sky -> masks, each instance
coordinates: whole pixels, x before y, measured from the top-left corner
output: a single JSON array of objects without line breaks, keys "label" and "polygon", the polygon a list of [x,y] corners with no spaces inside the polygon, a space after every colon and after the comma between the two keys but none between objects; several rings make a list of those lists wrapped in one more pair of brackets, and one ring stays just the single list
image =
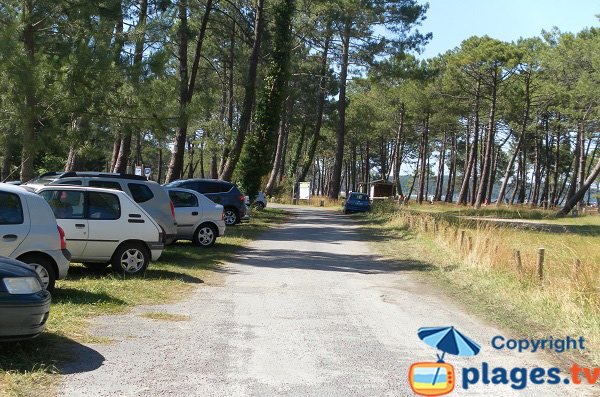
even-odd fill
[{"label": "sky", "polygon": [[427,12],[427,18],[419,29],[423,32],[433,32],[433,37],[419,58],[430,58],[459,46],[462,41],[474,35],[480,36],[485,35],[505,41],[513,41],[523,37],[539,36],[542,30],[549,30],[555,26],[564,32],[578,32],[587,27],[600,27],[600,21],[594,16],[600,14],[600,0],[429,0],[429,8]]}]

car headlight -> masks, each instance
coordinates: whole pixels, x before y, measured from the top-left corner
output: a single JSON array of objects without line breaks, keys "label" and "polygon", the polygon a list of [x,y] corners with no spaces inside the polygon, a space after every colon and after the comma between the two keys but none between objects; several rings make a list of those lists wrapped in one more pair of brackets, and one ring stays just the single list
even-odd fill
[{"label": "car headlight", "polygon": [[42,287],[40,283],[37,278],[31,277],[19,277],[17,278],[4,278],[3,282],[9,294],[30,294],[38,292],[42,290]]}]

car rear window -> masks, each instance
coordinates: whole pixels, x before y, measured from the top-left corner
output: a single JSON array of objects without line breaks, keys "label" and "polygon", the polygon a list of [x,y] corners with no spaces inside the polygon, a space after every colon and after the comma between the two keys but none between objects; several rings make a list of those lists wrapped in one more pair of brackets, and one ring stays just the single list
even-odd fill
[{"label": "car rear window", "polygon": [[85,200],[84,193],[80,191],[60,190],[48,190],[40,192],[40,196],[46,200],[50,206],[54,214],[57,219],[84,219],[85,215]]},{"label": "car rear window", "polygon": [[94,180],[90,180],[89,182],[89,186],[92,187],[104,188],[109,189],[117,190],[121,191],[122,189],[120,183],[112,181]]},{"label": "car rear window", "polygon": [[197,198],[194,194],[186,192],[180,191],[169,191],[169,196],[175,208],[190,207],[198,207],[198,202]]},{"label": "car rear window", "polygon": [[351,196],[350,194],[350,199],[360,200],[361,201],[365,201],[369,200],[369,199],[368,195],[364,194],[352,194]]},{"label": "car rear window", "polygon": [[24,220],[23,217],[22,205],[19,196],[15,194],[3,192],[0,192],[0,225],[22,224]]},{"label": "car rear window", "polygon": [[152,192],[149,187],[143,184],[129,183],[128,187],[135,202],[142,203],[150,200],[155,196]]},{"label": "car rear window", "polygon": [[115,194],[95,192],[89,192],[88,218],[91,220],[114,220],[120,218],[121,210],[119,198]]}]

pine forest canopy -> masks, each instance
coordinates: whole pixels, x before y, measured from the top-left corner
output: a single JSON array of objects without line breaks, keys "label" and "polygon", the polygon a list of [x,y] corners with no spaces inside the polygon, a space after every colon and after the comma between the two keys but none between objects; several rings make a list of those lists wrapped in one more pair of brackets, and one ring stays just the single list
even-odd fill
[{"label": "pine forest canopy", "polygon": [[394,183],[397,196],[481,206],[492,201],[562,208],[564,214],[578,204],[590,203],[600,172],[599,132],[600,30],[592,27],[575,34],[553,30],[509,44],[486,36],[469,38],[455,49],[431,59],[419,60],[413,55],[424,48],[432,35],[418,30],[429,6],[413,0],[102,0],[6,0],[0,6],[0,172],[2,180],[27,180],[41,172],[67,170],[131,172],[137,164],[153,168],[152,179],[162,182],[191,177],[219,178],[237,181],[249,195],[263,189],[268,195],[290,194],[298,180],[310,180],[313,193],[337,198],[341,192],[364,190],[371,180],[384,179]]}]

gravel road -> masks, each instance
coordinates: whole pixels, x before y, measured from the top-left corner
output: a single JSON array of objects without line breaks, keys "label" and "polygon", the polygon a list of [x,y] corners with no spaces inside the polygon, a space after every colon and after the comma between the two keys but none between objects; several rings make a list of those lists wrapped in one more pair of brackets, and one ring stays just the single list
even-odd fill
[{"label": "gravel road", "polygon": [[[458,383],[453,395],[518,396],[582,396],[584,391],[581,386],[532,386],[518,392],[507,385],[474,385],[466,392],[460,385],[462,367],[481,367],[484,360],[492,367],[552,367],[539,355],[493,350],[490,345],[492,336],[508,334],[474,317],[465,308],[455,304],[414,275],[419,264],[394,271],[370,250],[353,218],[329,210],[292,207],[290,221],[266,233],[225,267],[227,273],[222,284],[200,286],[189,299],[175,304],[140,307],[124,315],[101,317],[94,322],[92,333],[113,339],[114,343],[85,345],[77,361],[62,368],[65,375],[59,394],[63,396],[328,396],[413,396],[407,381],[408,367],[416,361],[435,361],[435,351],[419,340],[417,331],[419,327],[453,325],[480,344],[483,350],[477,357],[445,357],[457,369]],[[152,320],[139,315],[149,310],[189,316],[188,320],[180,322]]]}]

